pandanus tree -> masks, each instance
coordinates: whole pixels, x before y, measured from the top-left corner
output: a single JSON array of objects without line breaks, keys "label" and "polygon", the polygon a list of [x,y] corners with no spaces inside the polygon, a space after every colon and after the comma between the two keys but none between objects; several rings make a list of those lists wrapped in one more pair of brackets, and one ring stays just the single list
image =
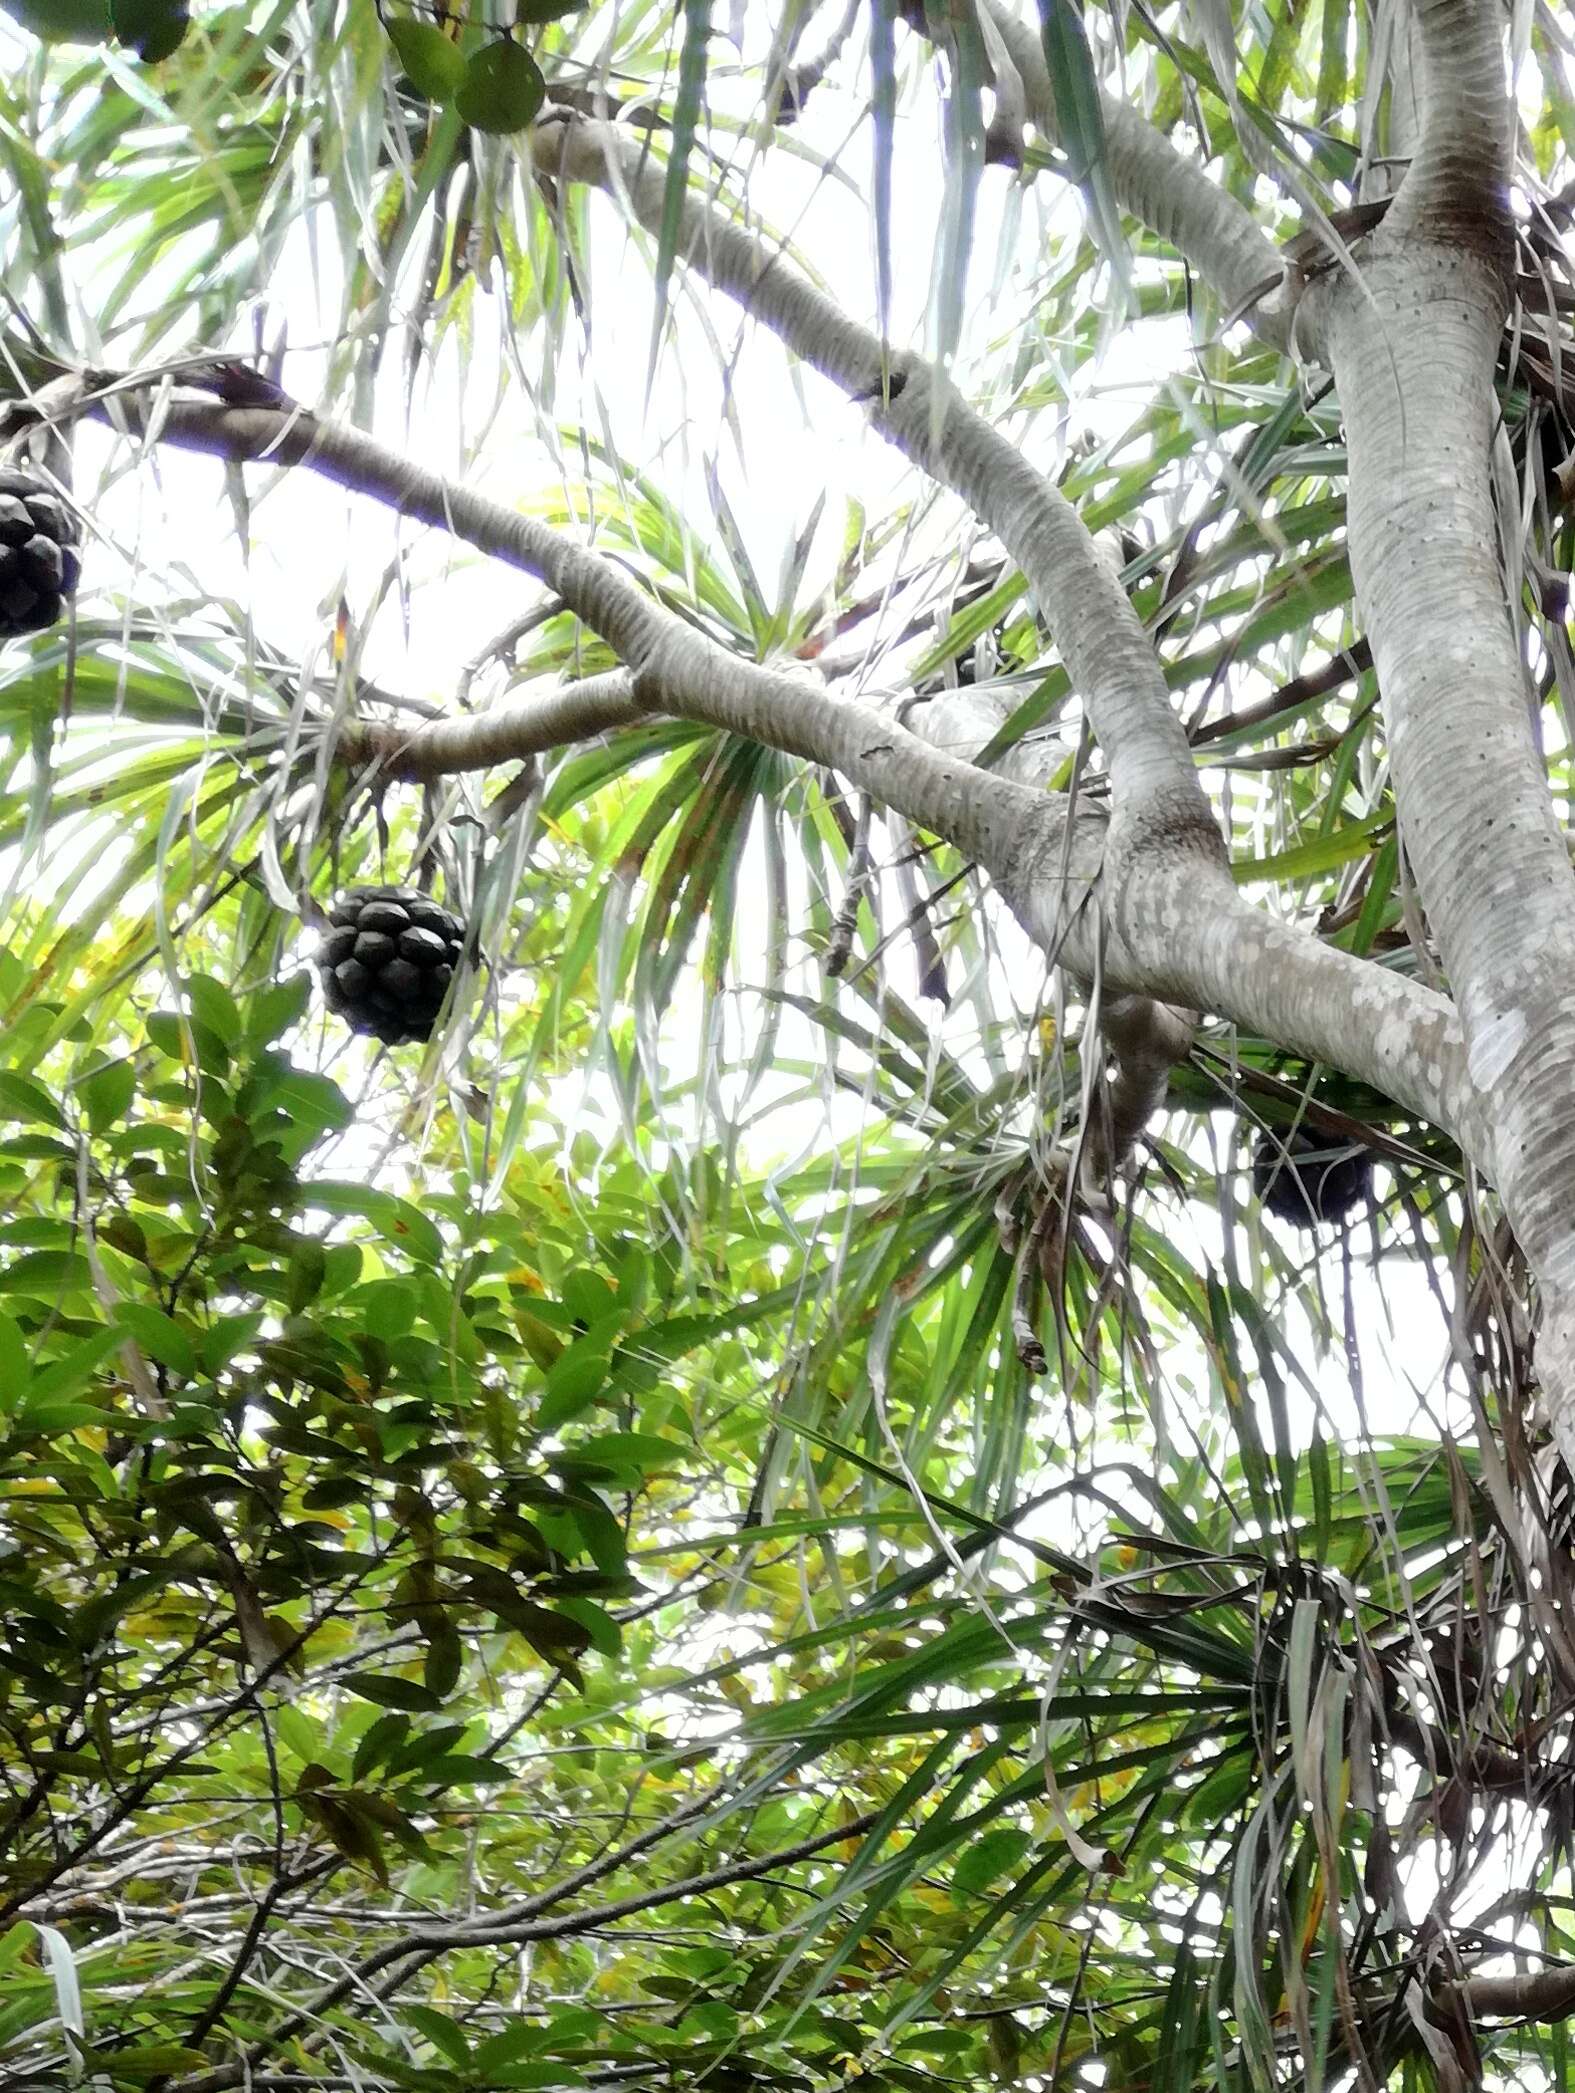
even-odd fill
[{"label": "pandanus tree", "polygon": [[1209,0],[1159,9],[982,0],[752,10],[528,1],[8,2],[0,108],[0,706],[5,935],[0,971],[0,2084],[278,2089],[1014,2084],[1140,2089],[1563,2084],[1575,1994],[1569,1481],[1575,1437],[1575,952],[1568,573],[1575,548],[1575,37],[1557,8],[1486,0]]}]

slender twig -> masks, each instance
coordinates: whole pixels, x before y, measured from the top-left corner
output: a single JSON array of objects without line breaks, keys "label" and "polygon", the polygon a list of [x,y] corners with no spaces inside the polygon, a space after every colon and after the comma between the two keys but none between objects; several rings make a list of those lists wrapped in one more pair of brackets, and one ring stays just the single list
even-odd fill
[{"label": "slender twig", "polygon": [[[811,1857],[835,1844],[861,1836],[882,1819],[883,1809],[874,1809],[770,1854],[746,1859],[585,1911],[527,1918],[504,1917],[421,1931],[383,1946],[282,2021],[262,2040],[250,2046],[242,2063],[176,2080],[170,2093],[223,2093],[223,2089],[245,2083],[251,2067],[287,2041],[307,2030],[319,2017],[397,1962],[413,1962],[413,1968],[401,1971],[395,1983],[403,1983],[419,1966],[451,1950],[559,1939],[603,1928],[622,1918],[663,1904],[698,1897],[732,1884],[753,1879]],[[562,1884],[537,1903],[568,1893]],[[671,1834],[670,1819],[650,1839]]]}]

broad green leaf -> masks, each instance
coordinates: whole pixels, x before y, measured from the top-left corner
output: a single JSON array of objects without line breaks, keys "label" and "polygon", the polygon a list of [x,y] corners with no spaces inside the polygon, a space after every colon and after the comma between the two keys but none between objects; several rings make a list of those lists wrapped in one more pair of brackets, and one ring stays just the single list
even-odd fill
[{"label": "broad green leaf", "polygon": [[258,993],[249,1006],[245,1031],[247,1042],[254,1050],[269,1045],[304,1016],[310,1000],[310,976],[303,969],[286,981],[269,986]]},{"label": "broad green leaf", "polygon": [[27,1253],[0,1266],[0,1292],[22,1292],[53,1302],[63,1293],[87,1291],[92,1284],[87,1259],[78,1252],[40,1250]]},{"label": "broad green leaf", "polygon": [[406,76],[419,93],[436,102],[455,101],[467,76],[466,61],[457,46],[443,30],[431,22],[390,18],[384,26]]},{"label": "broad green leaf", "polygon": [[197,1353],[191,1334],[169,1314],[149,1303],[125,1300],[117,1307],[116,1318],[120,1326],[149,1357],[185,1378],[192,1378],[197,1372]]},{"label": "broad green leaf", "polygon": [[569,1346],[548,1372],[536,1416],[537,1427],[543,1431],[554,1431],[589,1405],[605,1386],[608,1374],[608,1358],[605,1342],[586,1337]]},{"label": "broad green leaf", "polygon": [[509,39],[500,39],[472,53],[465,63],[464,77],[454,94],[454,105],[465,122],[480,131],[510,134],[528,127],[539,111],[546,96],[546,81],[531,55]]},{"label": "broad green leaf", "polygon": [[90,1130],[95,1133],[102,1133],[124,1117],[135,1090],[136,1080],[135,1066],[129,1058],[105,1063],[73,1081],[72,1094],[84,1113]]},{"label": "broad green leaf", "polygon": [[24,1076],[8,1071],[0,1071],[0,1118],[15,1119],[64,1128],[66,1123],[58,1104],[38,1083]]},{"label": "broad green leaf", "polygon": [[16,1321],[7,1313],[0,1311],[0,1412],[13,1412],[25,1401],[31,1378],[31,1369],[26,1345]]},{"label": "broad green leaf", "polygon": [[377,1675],[359,1673],[348,1676],[344,1682],[347,1688],[361,1698],[387,1708],[416,1713],[434,1710],[441,1705],[440,1697],[419,1683],[394,1675]]},{"label": "broad green leaf", "polygon": [[233,1050],[241,1041],[243,1034],[241,1015],[230,993],[218,980],[206,975],[193,975],[186,980],[184,987],[194,1020],[223,1042],[226,1048]]},{"label": "broad green leaf", "polygon": [[951,1882],[953,1893],[960,1897],[974,1896],[988,1889],[1004,1874],[1018,1865],[1029,1850],[1032,1842],[1025,1832],[1007,1827],[1002,1827],[985,1833],[964,1848],[952,1871]]}]

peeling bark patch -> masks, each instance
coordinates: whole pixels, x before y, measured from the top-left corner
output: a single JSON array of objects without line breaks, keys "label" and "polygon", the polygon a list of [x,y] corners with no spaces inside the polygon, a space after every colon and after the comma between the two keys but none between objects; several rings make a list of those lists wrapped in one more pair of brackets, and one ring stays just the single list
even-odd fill
[{"label": "peeling bark patch", "polygon": [[1489,1092],[1498,1084],[1524,1044],[1527,1034],[1527,1023],[1524,1013],[1518,1010],[1509,1010],[1489,1019],[1476,1031],[1468,1046],[1468,1070],[1474,1084],[1480,1091]]}]

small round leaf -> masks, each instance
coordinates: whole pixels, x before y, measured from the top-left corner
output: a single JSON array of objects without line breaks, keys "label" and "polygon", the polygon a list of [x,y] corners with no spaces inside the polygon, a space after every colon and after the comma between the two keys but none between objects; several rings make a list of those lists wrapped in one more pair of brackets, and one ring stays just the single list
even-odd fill
[{"label": "small round leaf", "polygon": [[405,74],[416,91],[429,100],[440,103],[451,102],[458,93],[466,75],[466,61],[452,41],[435,24],[398,20],[387,23],[387,32]]},{"label": "small round leaf", "polygon": [[468,61],[464,82],[455,100],[459,115],[473,128],[487,132],[506,133],[523,129],[532,121],[545,100],[546,82],[538,66],[523,48],[507,40],[495,42],[476,52]]}]

